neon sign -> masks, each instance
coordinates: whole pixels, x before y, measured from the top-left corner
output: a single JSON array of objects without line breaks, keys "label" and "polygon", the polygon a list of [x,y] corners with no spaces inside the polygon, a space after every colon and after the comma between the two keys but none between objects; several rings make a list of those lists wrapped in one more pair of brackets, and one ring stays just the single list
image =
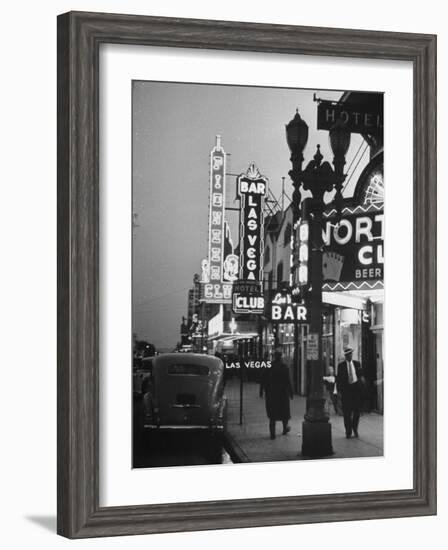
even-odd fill
[{"label": "neon sign", "polygon": [[308,311],[306,306],[302,304],[297,304],[293,303],[289,304],[274,304],[270,304],[269,318],[271,322],[284,323],[294,323],[303,324],[308,323]]},{"label": "neon sign", "polygon": [[261,289],[263,278],[264,226],[263,211],[268,182],[267,178],[261,175],[255,164],[251,163],[246,173],[237,177],[237,189],[240,200],[240,247],[239,280],[234,283],[232,306],[234,313],[243,314],[263,314],[265,305]]},{"label": "neon sign", "polygon": [[221,283],[206,283],[201,286],[201,300],[210,303],[230,303],[232,298],[232,284],[219,282]]},{"label": "neon sign", "polygon": [[309,322],[308,315],[308,309],[306,305],[301,303],[296,303],[291,293],[289,292],[278,292],[272,299],[268,305],[267,312],[267,316],[272,323],[286,323],[305,324]]},{"label": "neon sign", "polygon": [[323,276],[325,281],[348,282],[370,280],[382,280],[384,268],[384,219],[383,212],[371,207],[360,212],[343,211],[344,216],[336,225],[331,218],[325,220],[323,228],[323,240],[325,247],[323,258]]},{"label": "neon sign", "polygon": [[264,249],[263,214],[264,201],[267,192],[268,182],[267,178],[261,175],[257,167],[252,163],[249,167],[246,173],[239,176],[237,181],[241,212],[240,237],[240,280],[257,281],[262,282],[263,278],[263,253]]},{"label": "neon sign", "polygon": [[[238,259],[233,253],[228,226],[225,220],[225,197],[226,155],[221,143],[221,136],[217,135],[215,144],[210,154],[210,180],[208,257],[201,262],[201,293],[200,300],[209,303],[230,303],[232,298],[232,283],[236,278],[236,274],[238,270]],[[224,250],[226,242],[229,240],[232,251],[224,260]]]},{"label": "neon sign", "polygon": [[225,192],[225,176],[226,156],[224,150],[221,145],[221,138],[218,134],[216,137],[216,143],[211,152],[210,165],[210,201],[209,224],[209,258],[210,282],[215,283],[222,282],[223,249],[224,235],[224,214]]},{"label": "neon sign", "polygon": [[295,235],[293,243],[293,257],[292,284],[301,287],[307,286],[309,282],[309,236],[310,230],[308,221],[299,220],[294,227]]}]

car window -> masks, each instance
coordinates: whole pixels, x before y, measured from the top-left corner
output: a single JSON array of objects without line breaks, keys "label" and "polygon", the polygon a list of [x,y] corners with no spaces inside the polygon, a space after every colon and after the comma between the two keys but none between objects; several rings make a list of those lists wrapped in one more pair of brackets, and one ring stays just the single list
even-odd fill
[{"label": "car window", "polygon": [[167,369],[167,373],[171,375],[196,375],[209,376],[210,369],[204,365],[190,364],[172,364],[174,365],[169,365]]}]

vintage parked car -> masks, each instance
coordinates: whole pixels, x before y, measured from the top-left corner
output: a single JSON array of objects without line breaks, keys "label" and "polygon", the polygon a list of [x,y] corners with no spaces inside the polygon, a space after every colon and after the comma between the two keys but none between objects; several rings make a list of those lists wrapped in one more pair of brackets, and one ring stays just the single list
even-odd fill
[{"label": "vintage parked car", "polygon": [[224,388],[224,364],[218,357],[193,353],[184,354],[174,353],[169,353],[153,357],[151,383],[143,398],[143,416],[142,421],[144,430],[188,430],[208,432],[214,434],[222,432],[225,427],[227,402],[223,392]]}]

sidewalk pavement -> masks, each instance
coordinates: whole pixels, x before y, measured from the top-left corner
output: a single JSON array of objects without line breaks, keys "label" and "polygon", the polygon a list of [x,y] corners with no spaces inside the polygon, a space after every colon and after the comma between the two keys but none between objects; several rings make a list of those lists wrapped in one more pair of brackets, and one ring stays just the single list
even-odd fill
[{"label": "sidewalk pavement", "polygon": [[[272,441],[269,436],[269,422],[266,414],[264,398],[259,397],[259,383],[245,381],[243,387],[243,422],[240,426],[240,382],[238,378],[228,380],[224,389],[228,400],[227,438],[235,459],[240,462],[265,462],[307,459],[301,455],[302,437],[302,425],[305,409],[305,397],[295,396],[291,403],[291,431],[286,435],[282,435],[282,422],[276,422],[277,437]],[[332,429],[332,440],[334,453],[330,458],[367,457],[383,456],[383,416],[376,413],[363,413],[360,418],[359,429],[359,438],[346,438],[342,416],[337,415],[332,411],[330,418]]]}]

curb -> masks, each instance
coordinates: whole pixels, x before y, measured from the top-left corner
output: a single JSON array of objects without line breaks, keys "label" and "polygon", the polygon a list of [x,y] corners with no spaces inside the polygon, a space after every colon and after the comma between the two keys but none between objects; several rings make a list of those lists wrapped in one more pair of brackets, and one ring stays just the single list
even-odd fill
[{"label": "curb", "polygon": [[223,434],[223,442],[225,449],[229,455],[233,463],[246,463],[251,462],[248,456],[228,431]]}]

